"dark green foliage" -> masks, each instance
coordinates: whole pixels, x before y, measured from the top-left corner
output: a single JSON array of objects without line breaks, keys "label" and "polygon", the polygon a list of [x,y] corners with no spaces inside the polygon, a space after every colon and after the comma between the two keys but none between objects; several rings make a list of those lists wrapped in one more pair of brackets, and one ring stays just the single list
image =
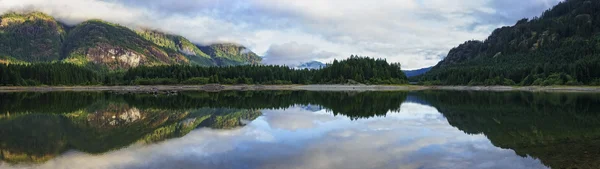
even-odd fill
[{"label": "dark green foliage", "polygon": [[497,29],[484,41],[469,41],[451,50],[446,58],[437,65],[429,72],[422,76],[420,80],[427,84],[464,85],[507,85],[513,83],[519,85],[564,85],[595,84],[596,79],[600,79],[600,29],[600,1],[580,0],[567,0],[559,4],[538,18],[520,20],[513,27],[505,27]]},{"label": "dark green foliage", "polygon": [[27,62],[45,62],[56,61],[60,59],[60,53],[65,33],[63,26],[51,17],[39,12],[25,14],[9,13],[0,16],[0,60],[6,60],[14,62],[18,62],[22,61]]},{"label": "dark green foliage", "polygon": [[102,83],[103,77],[97,73],[93,71],[76,65],[64,63],[42,63],[38,64],[32,64],[28,65],[12,64],[10,65],[0,64],[0,86],[21,86],[50,85],[58,86],[61,85],[97,85]]},{"label": "dark green foliage", "polygon": [[401,70],[400,64],[389,64],[386,60],[369,58],[367,57],[351,56],[350,58],[339,62],[336,60],[331,64],[329,64],[325,67],[315,72],[313,79],[313,83],[346,83],[350,79],[360,83],[371,84],[407,84],[407,77]]},{"label": "dark green foliage", "polygon": [[140,67],[130,69],[124,74],[124,82],[131,82],[135,83],[138,79],[173,79],[177,83],[189,84],[193,81],[201,78],[204,80],[208,79],[208,83],[237,84],[275,84],[279,81],[291,84],[302,84],[306,82],[310,82],[313,71],[307,70],[296,70],[283,66],[255,66],[251,65],[227,67],[207,67],[193,66],[174,65],[170,66]]},{"label": "dark green foliage", "polygon": [[389,64],[384,60],[353,56],[349,59],[335,62],[320,70],[298,69],[293,69],[286,66],[260,65],[248,65],[221,67],[209,67],[182,65],[154,66],[152,67],[142,66],[130,69],[125,72],[97,72],[84,67],[66,63],[38,64],[21,65],[17,64],[0,64],[0,86],[24,86],[47,85],[168,85],[181,84],[196,85],[212,83],[231,84],[310,84],[325,83],[329,84],[355,82],[369,84],[407,84],[407,78],[401,70],[399,64]]}]

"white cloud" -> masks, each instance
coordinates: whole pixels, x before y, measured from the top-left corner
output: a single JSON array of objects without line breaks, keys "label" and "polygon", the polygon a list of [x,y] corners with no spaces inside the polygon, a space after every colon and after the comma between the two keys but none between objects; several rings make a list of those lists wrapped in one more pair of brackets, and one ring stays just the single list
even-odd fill
[{"label": "white cloud", "polygon": [[331,58],[336,56],[336,54],[331,52],[323,51],[317,51],[320,49],[315,46],[304,44],[299,44],[295,42],[292,42],[283,44],[280,45],[276,44],[272,45],[269,49],[265,54],[263,62],[267,64],[286,65],[292,66],[296,66],[304,62],[311,61],[306,59],[321,60]]},{"label": "white cloud", "polygon": [[[478,39],[485,39],[494,28],[504,25],[512,25],[520,18],[537,16],[544,10],[558,3],[559,0],[462,0],[458,1],[436,0],[385,0],[373,1],[351,0],[191,0],[59,0],[1,0],[0,12],[18,8],[32,8],[47,12],[69,23],[75,23],[92,18],[103,19],[132,27],[149,27],[189,37],[192,41],[203,44],[224,41],[236,42],[247,46],[259,54],[266,55],[272,47],[293,43],[300,45],[312,45],[317,54],[296,54],[287,62],[283,60],[272,62],[279,64],[295,64],[312,60],[329,61],[347,57],[351,54],[367,55],[402,63],[404,69],[411,69],[434,65],[453,47],[467,40]],[[327,59],[318,54],[319,50],[330,52]],[[298,58],[299,55],[306,55],[306,58]]]}]

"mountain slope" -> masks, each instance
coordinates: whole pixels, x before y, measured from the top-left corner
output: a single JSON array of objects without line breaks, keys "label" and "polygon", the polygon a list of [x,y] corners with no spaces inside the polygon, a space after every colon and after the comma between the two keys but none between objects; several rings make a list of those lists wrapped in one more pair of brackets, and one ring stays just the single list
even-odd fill
[{"label": "mountain slope", "polygon": [[512,85],[516,84],[525,85],[554,85],[577,84],[599,84],[600,80],[600,43],[600,1],[582,0],[567,0],[545,12],[539,17],[531,19],[522,19],[513,26],[496,29],[485,41],[469,41],[451,50],[446,58],[437,65],[420,80],[436,84],[459,85]]},{"label": "mountain slope", "polygon": [[61,47],[66,33],[63,26],[51,17],[42,13],[36,12],[26,14],[8,13],[0,16],[0,60],[16,62],[22,61],[27,62],[46,62],[59,60]]},{"label": "mountain slope", "polygon": [[154,43],[155,44],[168,49],[179,52],[186,56],[190,61],[191,64],[205,66],[217,66],[215,62],[211,58],[211,57],[199,49],[197,46],[187,39],[181,36],[175,35],[171,35],[163,33],[158,31],[150,30],[141,30],[136,32],[145,39]]},{"label": "mountain slope", "polygon": [[256,54],[245,47],[236,44],[228,43],[223,43],[221,44],[214,44],[206,46],[198,46],[201,50],[205,52],[213,58],[218,65],[229,66],[234,65],[255,64],[259,64],[263,59]]},{"label": "mountain slope", "polygon": [[97,20],[90,20],[78,25],[70,31],[65,46],[66,62],[74,63],[80,65],[84,65],[89,63],[96,64],[105,65],[112,69],[125,69],[142,65],[153,65],[176,64],[181,64],[189,62],[183,55],[175,51],[167,51],[156,45],[142,38],[133,31],[127,28],[117,25]]},{"label": "mountain slope", "polygon": [[432,67],[426,67],[428,68],[424,68],[415,70],[403,70],[403,71],[406,75],[407,77],[411,77],[418,76],[424,74],[430,70],[431,70]]},{"label": "mountain slope", "polygon": [[0,63],[12,62],[17,63],[50,62],[58,61],[96,68],[100,70],[121,70],[139,66],[171,65],[175,64],[209,66],[223,66],[253,64],[260,64],[261,58],[257,55],[243,46],[230,44],[216,44],[208,46],[198,46],[182,36],[168,34],[151,30],[141,30],[135,31],[123,26],[99,20],[90,20],[68,28],[53,18],[40,12],[18,13],[6,13],[0,16]]}]

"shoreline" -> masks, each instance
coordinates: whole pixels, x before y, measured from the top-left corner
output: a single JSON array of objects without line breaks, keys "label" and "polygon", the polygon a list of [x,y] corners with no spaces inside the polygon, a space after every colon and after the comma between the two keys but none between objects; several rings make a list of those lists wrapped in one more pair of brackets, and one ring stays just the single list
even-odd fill
[{"label": "shoreline", "polygon": [[211,91],[215,92],[219,91],[236,90],[244,91],[289,90],[322,91],[411,91],[434,90],[476,91],[517,91],[540,92],[600,92],[600,86],[525,86],[521,87],[505,86],[430,86],[408,85],[225,85],[211,84],[209,85],[168,85],[146,86],[35,86],[31,87],[25,86],[0,86],[0,92],[40,92],[63,91],[75,91],[79,92],[88,91],[109,91],[131,93],[165,92],[174,91]]}]

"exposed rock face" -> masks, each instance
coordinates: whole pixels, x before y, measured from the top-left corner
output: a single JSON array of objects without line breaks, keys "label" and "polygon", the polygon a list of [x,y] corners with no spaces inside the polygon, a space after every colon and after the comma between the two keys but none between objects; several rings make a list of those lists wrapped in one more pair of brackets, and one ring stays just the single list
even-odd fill
[{"label": "exposed rock face", "polygon": [[112,69],[125,69],[135,67],[141,65],[146,61],[146,57],[133,51],[125,49],[119,47],[115,47],[107,45],[100,45],[94,48],[89,48],[86,54],[86,58],[95,64],[103,64],[108,66]]},{"label": "exposed rock face", "polygon": [[193,50],[193,49],[186,47],[184,47],[180,45],[180,49],[179,51],[184,54],[189,55],[196,55],[194,51]]},{"label": "exposed rock face", "polygon": [[98,111],[92,114],[88,115],[87,119],[91,126],[97,128],[111,128],[130,124],[138,121],[145,118],[143,113],[138,109],[133,107],[131,108],[126,108],[122,109],[118,108],[119,109],[110,108],[104,111]]}]

